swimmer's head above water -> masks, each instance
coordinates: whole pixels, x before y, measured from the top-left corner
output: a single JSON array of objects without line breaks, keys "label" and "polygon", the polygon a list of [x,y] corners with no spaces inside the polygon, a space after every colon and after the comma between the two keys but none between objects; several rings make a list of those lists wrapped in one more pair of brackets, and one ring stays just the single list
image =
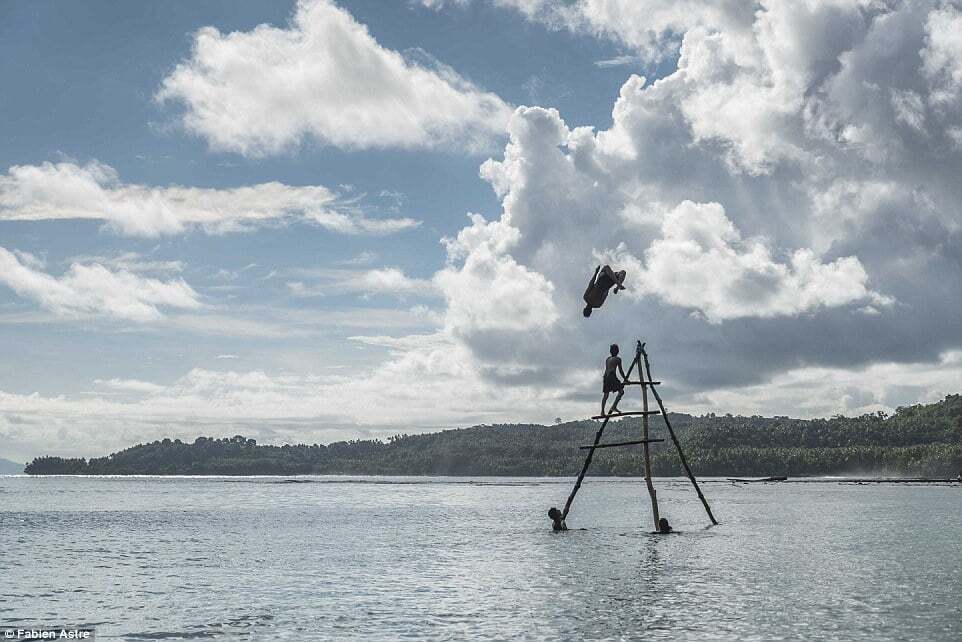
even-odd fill
[{"label": "swimmer's head above water", "polygon": [[553,530],[557,531],[568,530],[563,520],[563,515],[559,509],[555,507],[551,507],[548,512],[548,516],[552,521],[552,526]]}]

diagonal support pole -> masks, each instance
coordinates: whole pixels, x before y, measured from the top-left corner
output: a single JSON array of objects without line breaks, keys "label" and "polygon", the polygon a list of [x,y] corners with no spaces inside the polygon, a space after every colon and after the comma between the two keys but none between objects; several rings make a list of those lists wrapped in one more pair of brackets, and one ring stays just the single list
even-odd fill
[{"label": "diagonal support pole", "polygon": [[[562,514],[561,521],[563,522],[568,514],[575,497],[581,486],[584,478],[589,468],[597,447],[601,440],[604,431],[610,419],[619,414],[608,412],[597,432],[592,446],[588,452],[587,456],[573,488],[565,504]],[[627,374],[629,377],[636,364],[641,372],[641,365],[637,355],[631,365]],[[616,407],[624,394],[624,388],[618,395],[612,407]]]},{"label": "diagonal support pole", "polygon": [[[698,496],[702,503],[713,525],[717,525],[718,523],[714,516],[706,499],[702,493],[689,465],[679,442],[673,430],[666,410],[658,392],[656,386],[651,386],[651,390],[655,397],[660,409],[670,436],[676,448],[687,475],[694,487]],[[644,344],[640,344],[638,348],[644,360],[644,365],[649,382],[652,380],[648,356],[644,348]]]}]

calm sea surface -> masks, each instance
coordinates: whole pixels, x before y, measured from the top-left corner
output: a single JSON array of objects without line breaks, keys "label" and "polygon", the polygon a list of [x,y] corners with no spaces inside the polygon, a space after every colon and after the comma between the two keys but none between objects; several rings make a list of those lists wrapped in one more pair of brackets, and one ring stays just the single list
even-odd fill
[{"label": "calm sea surface", "polygon": [[572,480],[545,479],[377,478],[309,477],[285,484],[283,478],[0,478],[0,627],[94,624],[99,639],[426,639],[495,638],[547,639],[962,640],[962,486],[705,483],[704,490],[722,525],[711,528],[687,480],[656,480],[662,512],[681,533],[665,536],[650,535],[648,500],[642,479],[590,480],[583,486],[568,521],[572,532],[552,534],[546,508],[564,503]]}]

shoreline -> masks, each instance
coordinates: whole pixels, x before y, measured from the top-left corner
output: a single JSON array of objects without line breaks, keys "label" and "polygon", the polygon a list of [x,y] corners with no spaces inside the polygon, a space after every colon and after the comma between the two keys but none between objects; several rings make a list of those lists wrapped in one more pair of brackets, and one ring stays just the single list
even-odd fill
[{"label": "shoreline", "polygon": [[[485,480],[491,480],[491,484],[504,485],[507,480],[516,480],[520,483],[569,483],[576,476],[458,475],[342,474],[262,475],[254,474],[240,475],[118,474],[22,474],[0,474],[0,478],[28,478],[32,479],[61,478],[120,480],[154,479],[215,480],[241,482],[251,480],[263,480],[275,483],[368,483],[372,484],[425,483],[485,484]],[[801,476],[778,480],[756,479],[735,479],[716,477],[698,477],[699,483],[739,485],[753,484],[830,483],[865,484],[945,484],[962,486],[962,479],[957,478],[829,476]],[[593,481],[632,483],[645,480],[642,475],[630,476],[599,475],[589,478]],[[653,481],[672,482],[687,482],[687,478],[680,476],[659,477],[653,476]]]}]

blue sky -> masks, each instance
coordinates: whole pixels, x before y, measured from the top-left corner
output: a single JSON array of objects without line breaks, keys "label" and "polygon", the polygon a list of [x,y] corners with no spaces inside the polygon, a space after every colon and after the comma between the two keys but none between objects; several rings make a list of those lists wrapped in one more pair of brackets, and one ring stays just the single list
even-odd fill
[{"label": "blue sky", "polygon": [[[294,153],[252,160],[230,152],[210,152],[205,141],[178,130],[176,109],[153,100],[162,79],[189,53],[194,31],[211,24],[224,32],[251,29],[262,23],[284,26],[294,9],[289,3],[251,2],[176,3],[167,7],[109,3],[67,4],[38,2],[5,4],[0,47],[3,86],[18,88],[0,96],[3,167],[72,160],[82,164],[94,159],[113,167],[124,182],[223,188],[275,180],[294,185],[351,185],[348,195],[364,195],[360,204],[375,215],[399,212],[423,222],[419,229],[382,238],[347,237],[300,224],[242,235],[210,236],[198,232],[165,239],[129,239],[102,232],[100,222],[3,222],[4,245],[40,255],[62,270],[74,256],[137,252],[156,260],[183,261],[193,287],[225,285],[212,276],[219,270],[239,270],[254,262],[246,284],[277,269],[331,267],[367,252],[415,277],[428,278],[445,258],[439,238],[456,234],[470,211],[495,216],[500,208],[495,194],[477,175],[484,154],[466,155],[457,150],[424,151],[399,149],[351,151],[309,143]],[[444,14],[404,3],[360,2],[343,4],[386,47],[400,51],[420,48],[514,105],[549,99],[579,124],[610,124],[611,104],[625,76],[624,68],[599,69],[593,61],[619,55],[620,47],[594,38],[554,32],[484,5]],[[97,329],[58,324],[54,327],[13,325],[3,334],[4,352],[18,364],[0,374],[0,387],[11,392],[81,392],[96,378],[129,377],[168,380],[218,354],[234,352],[235,340],[207,336],[176,339],[166,330],[120,334],[113,328]],[[273,281],[232,293],[232,302],[303,310],[381,306],[382,299],[350,296],[327,300],[296,300],[286,294],[283,281]],[[321,360],[376,362],[383,354],[362,354],[342,341],[350,328],[327,328],[323,340],[270,342],[256,348],[269,363],[274,353],[293,349]],[[26,307],[10,289],[0,289],[4,306]],[[51,359],[66,360],[70,368],[50,368]]]},{"label": "blue sky", "polygon": [[[556,3],[543,0],[429,0],[398,2],[306,0],[298,5],[272,2],[112,3],[4,3],[0,13],[0,293],[0,456],[23,460],[47,452],[93,455],[147,439],[242,432],[266,441],[328,441],[496,421],[544,421],[594,415],[597,362],[611,341],[654,343],[678,410],[805,415],[885,410],[959,391],[961,322],[954,305],[962,251],[957,180],[962,142],[960,11],[949,2],[865,7],[852,0],[810,5],[696,2],[684,12],[664,2]],[[606,261],[628,269],[631,288],[586,323],[577,301],[593,266]]]}]

